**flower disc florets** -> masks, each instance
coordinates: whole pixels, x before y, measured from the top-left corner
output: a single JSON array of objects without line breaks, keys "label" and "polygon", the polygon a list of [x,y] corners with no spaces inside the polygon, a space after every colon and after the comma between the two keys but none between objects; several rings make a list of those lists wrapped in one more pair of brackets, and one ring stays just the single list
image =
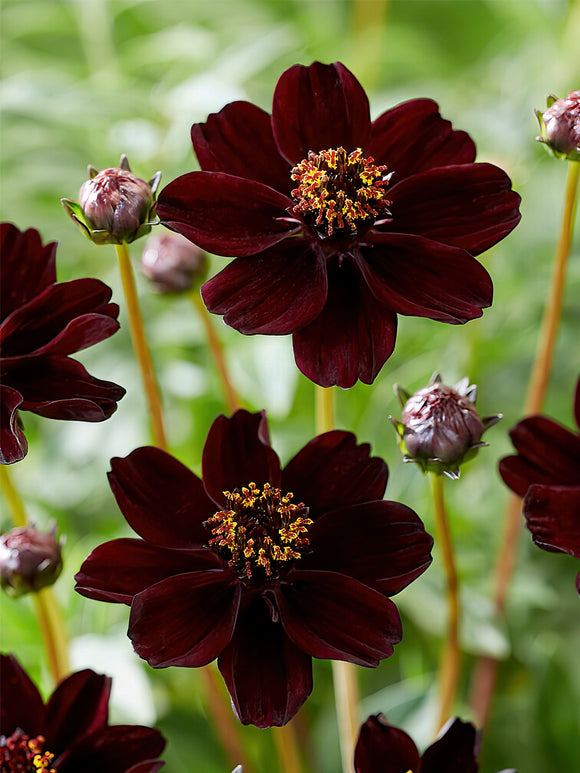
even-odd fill
[{"label": "flower disc florets", "polygon": [[0,736],[0,773],[36,773],[44,771],[44,773],[56,773],[51,764],[54,759],[54,754],[44,750],[46,739],[41,735],[31,738],[18,728],[10,737]]},{"label": "flower disc florets", "polygon": [[384,191],[390,178],[385,165],[376,165],[372,157],[365,158],[360,148],[348,154],[343,147],[316,152],[309,151],[307,159],[303,159],[292,170],[290,178],[300,184],[291,193],[297,205],[291,209],[292,214],[312,219],[314,225],[323,236],[330,236],[338,231],[356,233],[363,224],[370,223],[382,213],[388,214],[388,203]]},{"label": "flower disc florets", "polygon": [[224,492],[229,508],[216,513],[203,524],[213,536],[209,541],[209,547],[222,556],[237,573],[241,579],[252,579],[254,570],[258,569],[268,578],[277,576],[280,564],[302,558],[302,553],[296,548],[303,549],[309,545],[309,539],[305,536],[312,521],[308,516],[308,508],[302,503],[292,504],[293,492],[283,493],[266,482],[261,490],[253,481],[247,487]]}]

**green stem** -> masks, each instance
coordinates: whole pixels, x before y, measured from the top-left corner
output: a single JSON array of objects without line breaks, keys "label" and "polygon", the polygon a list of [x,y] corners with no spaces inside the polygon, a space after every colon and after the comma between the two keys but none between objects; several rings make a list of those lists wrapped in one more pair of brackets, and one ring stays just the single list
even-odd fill
[{"label": "green stem", "polygon": [[443,651],[439,673],[440,683],[440,705],[437,728],[438,731],[450,717],[458,687],[461,656],[459,637],[460,606],[459,599],[459,586],[451,534],[444,498],[444,483],[442,475],[431,473],[431,479],[434,508],[437,543],[441,551],[446,577],[446,590],[448,614],[446,643]]},{"label": "green stem", "polygon": [[[555,253],[551,287],[545,310],[535,359],[532,369],[523,415],[538,414],[542,409],[549,381],[557,334],[561,317],[565,284],[565,274],[572,240],[580,167],[580,162],[569,162],[560,233]],[[521,527],[521,498],[511,493],[505,512],[505,526],[496,563],[494,601],[497,615],[503,618],[509,586],[513,572]],[[490,656],[483,656],[477,663],[473,680],[471,706],[480,727],[485,727],[488,719],[497,677],[498,661]]]},{"label": "green stem", "polygon": [[128,248],[126,242],[119,245],[115,245],[126,303],[132,342],[141,372],[143,384],[150,414],[155,444],[163,450],[167,450],[167,442],[164,428],[159,391],[148,345],[136,290],[134,275],[130,260]]},{"label": "green stem", "polygon": [[[332,665],[335,696],[335,702],[339,734],[343,773],[351,773],[354,756],[354,750],[359,728],[358,706],[359,695],[356,671],[353,664],[341,661],[333,661]],[[334,389],[316,386],[316,429],[318,434],[334,430]]]},{"label": "green stem", "polygon": [[[64,623],[59,607],[51,588],[48,587],[31,594],[47,656],[48,664],[54,680],[57,684],[70,672]],[[20,494],[13,481],[7,466],[0,465],[0,485],[7,501],[15,527],[25,527],[27,523],[25,508]]]},{"label": "green stem", "polygon": [[286,773],[300,773],[302,772],[294,721],[292,719],[289,723],[282,727],[274,727],[272,730],[282,769]]},{"label": "green stem", "polygon": [[228,372],[225,360],[222,343],[217,335],[211,316],[204,304],[198,289],[191,293],[192,301],[199,314],[205,330],[209,348],[213,359],[221,382],[224,395],[227,406],[230,413],[234,413],[240,406],[238,397],[232,385]]}]

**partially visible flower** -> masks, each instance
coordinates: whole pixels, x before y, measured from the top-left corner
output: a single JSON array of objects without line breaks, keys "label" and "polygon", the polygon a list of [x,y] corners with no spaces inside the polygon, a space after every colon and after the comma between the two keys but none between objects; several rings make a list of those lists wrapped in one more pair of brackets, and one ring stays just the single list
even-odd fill
[{"label": "partially visible flower", "polygon": [[[355,750],[355,773],[477,773],[479,768],[477,759],[480,742],[480,734],[471,723],[456,719],[450,720],[442,730],[438,740],[428,747],[421,755],[412,739],[401,729],[390,725],[383,713],[369,717],[361,727]],[[499,773],[517,773],[514,769],[506,770]]]},{"label": "partially visible flower", "polygon": [[89,179],[81,187],[79,194],[79,202],[64,198],[60,200],[65,209],[84,234],[96,244],[115,243],[129,243],[150,232],[152,226],[157,222],[154,217],[155,203],[155,194],[161,178],[161,172],[157,172],[148,183],[132,173],[126,156],[122,154],[119,166],[100,171],[89,165],[88,169]]},{"label": "partially visible flower", "polygon": [[29,592],[35,592],[44,587],[51,585],[58,579],[63,567],[62,554],[63,537],[56,539],[56,524],[53,524],[47,533],[30,526],[18,527],[0,536],[0,580],[2,588],[10,595],[16,597]]},{"label": "partially visible flower", "polygon": [[456,479],[460,476],[460,465],[475,456],[479,448],[489,444],[481,441],[482,434],[502,418],[500,414],[481,419],[475,407],[477,387],[469,384],[467,376],[452,387],[442,384],[440,375],[435,372],[428,386],[411,395],[397,384],[395,389],[404,411],[400,421],[389,416],[398,434],[405,461],[418,463],[424,472],[430,471]]},{"label": "partially visible flower", "polygon": [[112,679],[89,670],[73,673],[59,684],[47,702],[43,702],[39,691],[13,655],[0,655],[0,670],[3,699],[0,706],[0,757],[2,771],[21,771],[25,773],[105,773],[157,773],[165,763],[158,758],[165,746],[165,740],[159,732],[148,727],[132,725],[109,726],[108,721],[108,704]]},{"label": "partially visible flower", "polygon": [[551,96],[547,99],[548,109],[542,113],[539,109],[535,111],[540,125],[541,136],[536,138],[540,142],[544,143],[556,157],[580,162],[580,91],[571,91],[564,100]]},{"label": "partially visible flower", "polygon": [[153,284],[160,293],[178,293],[199,287],[207,277],[209,263],[207,254],[203,250],[181,235],[170,230],[150,236],[147,240],[142,254],[141,263],[142,272]]},{"label": "partially visible flower", "polygon": [[337,430],[315,437],[283,468],[270,444],[266,415],[239,410],[230,419],[220,415],[211,426],[202,455],[202,480],[166,452],[148,446],[111,461],[110,484],[123,514],[142,539],[117,539],[95,548],[76,576],[76,589],[86,597],[131,605],[128,634],[137,653],[153,667],[201,667],[216,658],[240,721],[263,727],[286,724],[312,691],[312,657],[342,660],[372,667],[391,655],[402,634],[398,610],[390,599],[429,567],[432,539],[413,510],[397,502],[382,501],[389,471],[382,459],[370,457],[368,444],[358,445],[353,434]]},{"label": "partially visible flower", "polygon": [[110,302],[111,289],[99,280],[86,278],[57,283],[55,263],[56,242],[43,246],[38,232],[33,229],[22,232],[12,224],[0,224],[0,250],[2,254],[0,293],[0,377],[0,463],[7,464],[22,460],[28,451],[18,411],[25,410],[50,418],[68,420],[101,421],[110,417],[125,393],[123,388],[113,383],[93,378],[80,363],[67,356],[110,337],[118,330],[118,306]]},{"label": "partially visible flower", "polygon": [[[580,559],[580,376],[576,385],[574,404],[574,416],[578,431],[569,430],[557,422],[540,415],[528,417],[517,423],[509,433],[518,455],[508,456],[500,461],[499,470],[504,481],[509,488],[524,499],[523,512],[534,542],[543,549],[554,552],[566,552]],[[580,572],[575,582],[580,595]]]},{"label": "partially visible flower", "polygon": [[224,322],[244,334],[292,335],[297,366],[309,379],[323,386],[350,387],[358,380],[371,384],[394,349],[398,314],[424,317],[457,325],[480,316],[492,301],[492,281],[475,257],[505,237],[519,223],[519,196],[511,190],[510,178],[500,169],[488,163],[475,163],[475,145],[465,132],[453,130],[431,99],[416,99],[401,103],[371,121],[368,99],[361,85],[344,65],[314,63],[309,66],[295,65],[282,74],[274,91],[272,116],[249,102],[235,101],[192,128],[192,141],[202,170],[184,175],[173,181],[159,195],[158,212],[161,222],[210,252],[235,259],[201,289],[209,311],[224,315]]}]

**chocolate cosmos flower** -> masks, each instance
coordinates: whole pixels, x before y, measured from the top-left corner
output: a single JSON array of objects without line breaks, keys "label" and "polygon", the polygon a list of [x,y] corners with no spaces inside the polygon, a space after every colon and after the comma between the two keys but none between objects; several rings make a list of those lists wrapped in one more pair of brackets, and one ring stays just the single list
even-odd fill
[{"label": "chocolate cosmos flower", "polygon": [[296,65],[282,74],[274,92],[272,116],[252,104],[238,100],[192,128],[192,140],[202,171],[182,175],[160,193],[157,212],[162,222],[212,253],[237,258],[201,289],[208,310],[223,315],[226,323],[245,334],[292,334],[297,365],[307,377],[320,385],[350,387],[359,379],[371,384],[394,348],[398,313],[458,324],[479,317],[492,300],[492,279],[474,257],[502,239],[519,223],[519,198],[503,170],[486,163],[474,164],[475,146],[469,136],[441,118],[436,102],[420,98],[397,105],[371,123],[367,96],[356,78],[340,63],[326,65],[316,62],[309,67]]},{"label": "chocolate cosmos flower", "polygon": [[111,416],[126,391],[113,383],[92,378],[81,364],[67,356],[109,337],[118,329],[118,305],[110,303],[111,289],[99,280],[85,278],[57,284],[55,264],[56,242],[43,246],[38,232],[33,229],[22,232],[12,224],[4,223],[0,225],[0,249],[2,256],[0,299],[1,305],[0,328],[0,373],[2,381],[0,388],[0,461],[5,464],[20,461],[27,454],[27,446],[17,411],[26,410],[48,418],[89,421],[101,421]]},{"label": "chocolate cosmos flower", "polygon": [[[458,719],[451,720],[445,727],[437,741],[427,748],[421,756],[412,739],[402,730],[389,724],[383,714],[370,716],[361,727],[355,751],[355,773],[477,773],[478,769],[477,755],[479,746],[479,735],[472,724]],[[502,773],[511,773],[507,769]]]},{"label": "chocolate cosmos flower", "polygon": [[62,680],[45,705],[37,688],[13,656],[0,655],[2,694],[0,713],[0,767],[2,771],[21,771],[25,773],[80,773],[154,773],[162,768],[165,763],[158,759],[165,746],[165,740],[159,732],[148,727],[130,725],[108,726],[108,703],[112,679],[89,670],[77,672]]},{"label": "chocolate cosmos flower", "polygon": [[[534,542],[543,549],[554,552],[566,552],[580,559],[580,432],[574,432],[546,417],[538,415],[521,420],[509,433],[518,454],[501,459],[499,466],[500,473],[507,486],[520,496],[524,497],[523,512]],[[580,431],[580,377],[576,385],[574,408],[575,423]],[[580,595],[580,572],[575,582]]]},{"label": "chocolate cosmos flower", "polygon": [[382,500],[389,472],[383,460],[369,456],[369,445],[357,446],[354,434],[335,430],[312,439],[283,469],[269,442],[266,415],[239,410],[230,418],[218,417],[210,429],[202,456],[203,481],[166,452],[150,447],[137,449],[127,457],[111,460],[110,485],[124,516],[142,539],[118,539],[99,546],[83,564],[76,578],[78,592],[93,599],[131,604],[129,635],[137,653],[153,667],[206,665],[216,657],[240,721],[263,727],[286,724],[306,699],[312,690],[311,657],[331,658],[373,667],[393,653],[393,645],[401,640],[401,624],[396,606],[387,598],[408,585],[429,566],[432,541],[417,515],[405,505]]}]

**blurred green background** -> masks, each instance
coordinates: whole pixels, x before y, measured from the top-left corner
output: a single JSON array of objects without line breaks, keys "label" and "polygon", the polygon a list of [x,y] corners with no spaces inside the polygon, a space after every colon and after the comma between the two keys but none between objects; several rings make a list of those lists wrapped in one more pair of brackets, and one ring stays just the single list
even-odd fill
[{"label": "blurred green background", "polygon": [[[113,248],[93,246],[75,229],[59,203],[60,196],[75,198],[89,162],[99,169],[117,164],[121,153],[127,153],[134,172],[147,179],[160,168],[165,182],[197,167],[189,139],[190,126],[234,99],[248,99],[269,110],[276,79],[292,63],[341,61],[355,73],[369,94],[373,118],[403,99],[427,96],[438,100],[443,116],[472,134],[479,157],[506,169],[522,198],[522,223],[506,240],[481,258],[495,280],[494,306],[465,327],[446,326],[424,319],[400,318],[397,348],[372,387],[361,385],[337,395],[337,426],[353,431],[390,465],[389,497],[413,506],[433,531],[428,482],[413,465],[403,465],[387,415],[401,415],[392,388],[397,381],[411,391],[425,385],[435,369],[451,384],[466,374],[479,385],[478,407],[483,415],[502,411],[505,419],[485,437],[492,444],[465,468],[460,481],[446,486],[462,585],[464,663],[457,714],[469,719],[469,681],[476,655],[488,652],[502,658],[492,718],[483,743],[480,769],[486,773],[513,766],[523,773],[558,773],[577,770],[580,732],[580,601],[573,586],[578,563],[568,556],[543,553],[523,533],[504,625],[494,620],[491,602],[494,558],[502,537],[506,491],[496,471],[497,460],[511,450],[507,431],[520,417],[560,221],[567,164],[553,160],[534,139],[539,130],[532,109],[544,107],[547,93],[562,95],[580,87],[580,5],[562,0],[195,0],[3,0],[1,12],[2,57],[1,108],[1,217],[23,228],[38,227],[45,241],[57,240],[59,280],[96,275],[111,285],[121,309],[122,330],[110,340],[78,356],[94,375],[121,383],[129,390],[115,415],[105,424],[57,423],[23,414],[30,449],[27,458],[12,469],[31,516],[42,527],[54,517],[67,538],[64,573],[55,588],[67,615],[75,665],[114,674],[113,721],[154,723],[167,735],[167,771],[225,773],[230,770],[208,722],[198,673],[176,669],[154,672],[139,661],[125,635],[128,609],[86,600],[74,594],[72,576],[91,549],[104,540],[129,533],[105,481],[110,459],[149,442],[144,401],[132,352]],[[164,397],[171,448],[180,459],[199,471],[203,442],[211,422],[225,408],[199,320],[189,299],[156,296],[139,274],[139,290]],[[362,696],[361,718],[380,710],[423,745],[429,742],[435,698],[436,674],[445,621],[442,566],[437,548],[432,568],[396,599],[404,619],[404,641],[377,670],[359,669]],[[268,410],[275,448],[285,462],[314,435],[313,386],[295,370],[289,338],[241,337],[216,320],[233,378],[246,408]],[[576,238],[570,260],[563,318],[545,412],[572,427],[572,391],[580,369],[580,254]],[[329,663],[315,661],[315,688],[300,717],[309,734],[303,745],[307,769],[315,773],[338,773],[339,763]],[[14,651],[47,692],[51,685],[31,604],[2,597],[2,649]],[[257,773],[277,773],[270,731],[244,728]],[[136,267],[143,244],[131,245]],[[214,273],[226,263],[221,258],[211,259]],[[9,528],[8,514],[3,512],[1,528]]]}]

